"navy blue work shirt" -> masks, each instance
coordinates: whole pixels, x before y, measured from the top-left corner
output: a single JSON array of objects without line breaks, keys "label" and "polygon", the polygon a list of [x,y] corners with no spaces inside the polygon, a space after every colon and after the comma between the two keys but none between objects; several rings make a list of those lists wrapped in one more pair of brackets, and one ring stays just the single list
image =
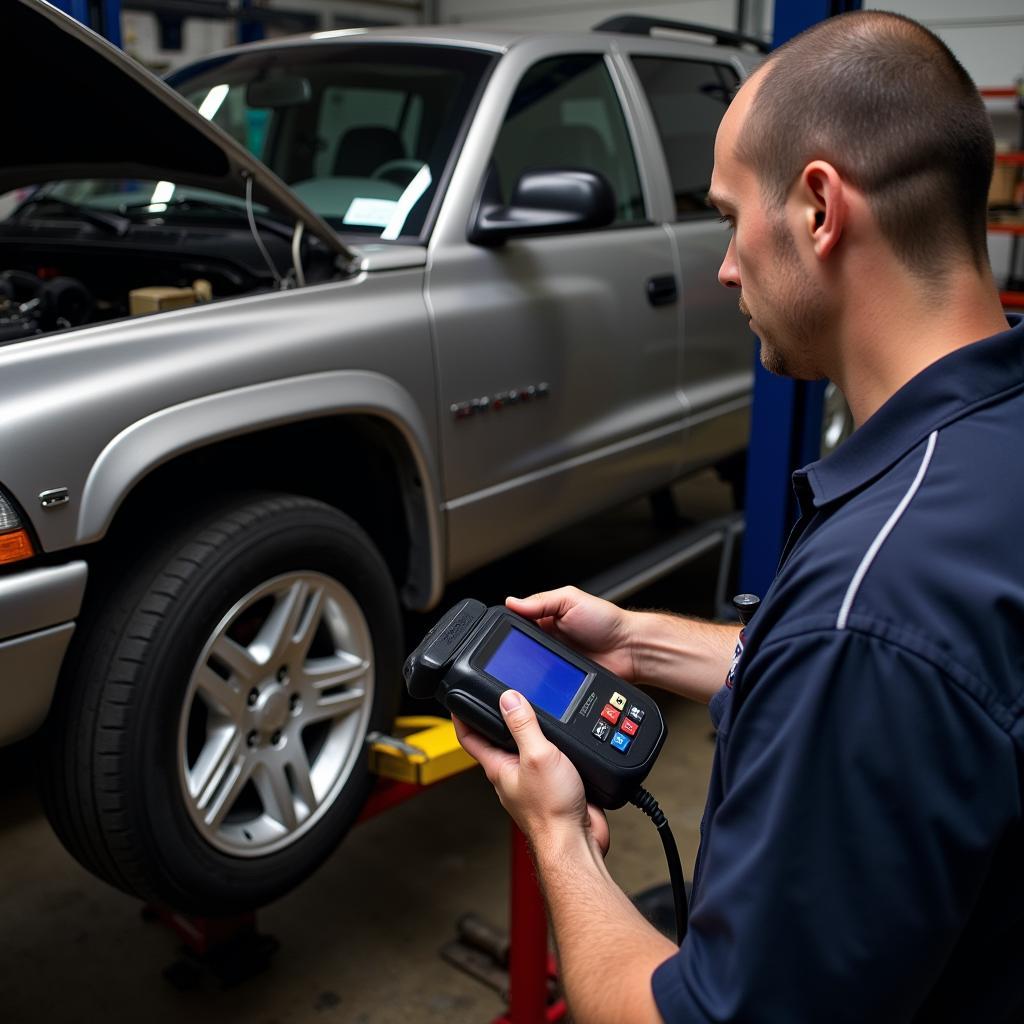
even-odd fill
[{"label": "navy blue work shirt", "polygon": [[1024,1020],[1024,835],[1022,831],[1022,756],[1024,725],[1024,319],[1013,317],[1010,330],[960,349],[928,367],[901,389],[831,456],[793,475],[801,512],[772,587],[750,625],[731,688],[713,702],[719,729],[687,937],[678,953],[654,971],[652,991],[665,1022],[995,1022]]}]

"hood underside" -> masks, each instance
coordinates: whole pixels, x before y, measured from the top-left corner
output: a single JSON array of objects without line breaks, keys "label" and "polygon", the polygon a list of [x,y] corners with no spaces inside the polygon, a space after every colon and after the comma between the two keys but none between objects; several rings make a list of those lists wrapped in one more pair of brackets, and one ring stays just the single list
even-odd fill
[{"label": "hood underside", "polygon": [[254,198],[291,214],[333,250],[351,261],[353,255],[326,222],[299,200],[288,186],[232,138],[205,119],[177,93],[110,43],[42,0],[4,0],[0,5],[0,34],[18,55],[0,62],[0,88],[9,99],[5,115],[6,156],[0,169],[0,193],[22,186],[71,178],[132,178],[173,181],[244,197],[247,179],[252,177]]}]

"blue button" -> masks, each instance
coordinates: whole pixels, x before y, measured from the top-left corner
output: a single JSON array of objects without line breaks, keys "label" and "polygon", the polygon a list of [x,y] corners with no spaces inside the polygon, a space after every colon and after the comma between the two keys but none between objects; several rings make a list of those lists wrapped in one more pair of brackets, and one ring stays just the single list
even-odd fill
[{"label": "blue button", "polygon": [[611,746],[623,753],[626,752],[631,742],[631,738],[620,732],[616,732],[611,741]]}]

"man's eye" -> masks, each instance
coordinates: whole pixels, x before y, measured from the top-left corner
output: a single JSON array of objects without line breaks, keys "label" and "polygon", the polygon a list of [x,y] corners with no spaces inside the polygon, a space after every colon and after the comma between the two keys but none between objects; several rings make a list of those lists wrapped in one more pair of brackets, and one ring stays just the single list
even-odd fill
[{"label": "man's eye", "polygon": [[719,223],[726,225],[730,230],[734,230],[734,225],[733,218],[727,215],[722,215],[718,217]]}]

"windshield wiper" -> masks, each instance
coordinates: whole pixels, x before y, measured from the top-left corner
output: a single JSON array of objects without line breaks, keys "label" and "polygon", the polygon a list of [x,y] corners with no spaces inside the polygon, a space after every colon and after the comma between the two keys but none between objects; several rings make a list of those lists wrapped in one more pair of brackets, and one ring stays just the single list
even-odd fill
[{"label": "windshield wiper", "polygon": [[[191,209],[208,210],[247,219],[246,207],[229,203],[199,198],[179,197],[163,202],[147,202],[121,206],[122,213],[149,213],[154,216],[158,216],[170,209],[186,210]],[[254,219],[260,228],[276,234],[288,240],[292,238],[292,228],[266,216],[254,214]]]},{"label": "windshield wiper", "polygon": [[33,195],[20,204],[14,212],[15,217],[20,217],[21,213],[30,207],[50,205],[71,216],[114,233],[119,236],[125,235],[130,227],[130,220],[112,213],[92,209],[49,195]]}]

